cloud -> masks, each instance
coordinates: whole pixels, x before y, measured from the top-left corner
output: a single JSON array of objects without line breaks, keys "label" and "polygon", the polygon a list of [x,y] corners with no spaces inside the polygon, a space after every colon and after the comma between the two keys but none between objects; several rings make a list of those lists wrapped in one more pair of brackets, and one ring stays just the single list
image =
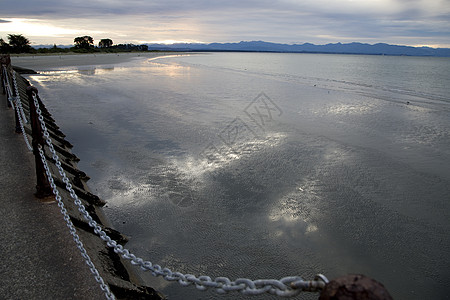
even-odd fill
[{"label": "cloud", "polygon": [[220,42],[258,39],[277,42],[309,42],[322,43],[343,41],[385,42],[396,43],[395,40],[416,44],[421,37],[436,44],[450,44],[450,7],[442,0],[373,0],[369,1],[353,0],[227,0],[210,1],[200,0],[131,0],[127,1],[109,0],[92,0],[88,1],[70,0],[15,0],[2,5],[2,13],[12,18],[40,19],[58,28],[87,33],[92,32],[109,34],[113,38],[131,42],[139,40],[196,40],[206,42]]},{"label": "cloud", "polygon": [[[242,0],[216,1],[194,0],[189,1],[181,0],[155,0],[151,1],[139,0],[120,1],[114,0],[92,0],[88,1],[68,0],[35,0],[31,3],[27,0],[18,0],[2,5],[2,10],[11,17],[40,16],[46,17],[63,18],[76,16],[81,18],[94,16],[129,15],[141,15],[154,16],[181,15],[185,16],[194,15],[200,16],[206,14],[213,14],[221,12],[242,12],[265,11],[268,15],[273,11],[291,11],[307,13],[311,15],[336,14],[345,15],[390,14],[399,12],[408,7],[418,7],[423,10],[419,4],[411,5],[403,5],[405,1],[389,0],[356,1],[346,0],[305,0],[301,1],[293,0],[275,0],[271,1],[261,0]],[[437,5],[427,5],[434,10],[440,7]],[[421,1],[406,1],[414,3]],[[432,0],[426,2],[434,2]]]}]

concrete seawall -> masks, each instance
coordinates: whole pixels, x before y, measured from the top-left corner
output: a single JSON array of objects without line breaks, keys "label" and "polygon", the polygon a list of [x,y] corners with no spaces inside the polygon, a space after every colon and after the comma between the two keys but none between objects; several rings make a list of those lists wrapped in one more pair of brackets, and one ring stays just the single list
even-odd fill
[{"label": "concrete seawall", "polygon": [[[2,138],[0,149],[0,156],[2,185],[0,207],[3,217],[0,222],[1,237],[0,254],[4,261],[0,277],[2,284],[0,288],[0,297],[6,299],[104,299],[105,297],[85,263],[74,243],[56,204],[46,204],[34,197],[36,179],[33,154],[27,151],[22,135],[15,133],[14,111],[6,106],[6,96],[0,95],[0,134]],[[96,235],[75,207],[70,196],[65,190],[62,181],[55,180],[67,210],[88,253],[101,275],[118,299],[163,299],[161,295],[151,288],[145,286],[130,263],[121,258]],[[70,150],[71,146],[45,108],[41,107],[49,132],[64,168],[78,196],[92,216],[112,238],[123,244],[126,243],[126,238],[112,228],[102,211],[103,201],[90,192],[86,184],[89,177],[77,168],[78,159]],[[29,83],[17,74],[17,81],[25,113],[29,116],[29,110],[26,93],[26,88]],[[59,174],[48,150],[46,154],[53,174]],[[32,130],[29,124],[25,124],[25,130],[29,136]]]}]

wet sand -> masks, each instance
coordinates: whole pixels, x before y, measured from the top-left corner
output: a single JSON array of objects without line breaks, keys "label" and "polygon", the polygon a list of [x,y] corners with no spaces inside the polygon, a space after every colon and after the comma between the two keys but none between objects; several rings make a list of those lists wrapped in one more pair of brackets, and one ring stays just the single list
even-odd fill
[{"label": "wet sand", "polygon": [[[323,81],[311,75],[279,73],[276,68],[266,73],[246,62],[252,57],[241,54],[215,54],[199,59],[187,56],[179,59],[161,59],[149,63],[138,60],[109,71],[93,65],[97,72],[84,71],[91,67],[73,68],[74,72],[50,72],[30,77],[65,133],[75,146],[74,151],[81,159],[80,168],[90,176],[92,190],[108,203],[106,212],[118,230],[131,237],[127,246],[138,255],[176,271],[199,275],[259,278],[279,278],[297,273],[308,279],[320,272],[331,278],[348,273],[361,273],[381,281],[396,299],[443,299],[449,293],[444,280],[448,278],[449,220],[448,200],[450,175],[447,167],[450,156],[448,102],[438,100],[449,93],[418,88],[411,90],[404,84],[394,89],[386,88],[400,82],[379,83],[358,73],[353,76],[366,82],[344,78],[330,79],[330,68],[324,68]],[[147,282],[173,299],[237,299],[240,295],[218,295],[180,286],[145,274]],[[360,59],[365,70],[382,62],[385,70],[399,58],[308,55],[301,58],[316,59],[316,66],[328,58],[331,63],[348,59],[352,63]],[[254,114],[264,106],[256,98],[263,91],[277,106],[269,107],[274,116],[261,126]],[[254,61],[255,65],[267,67],[269,59],[292,59],[289,55],[267,54]],[[207,60],[229,62],[224,66],[200,65]],[[300,299],[316,299],[315,295],[306,295]],[[260,299],[276,299],[267,295]]]},{"label": "wet sand", "polygon": [[117,64],[128,62],[134,59],[151,58],[168,55],[170,53],[162,52],[132,52],[130,53],[113,53],[91,54],[72,54],[50,55],[17,56],[11,56],[12,64],[15,66],[27,68],[39,71],[57,70],[72,66],[93,66]]}]

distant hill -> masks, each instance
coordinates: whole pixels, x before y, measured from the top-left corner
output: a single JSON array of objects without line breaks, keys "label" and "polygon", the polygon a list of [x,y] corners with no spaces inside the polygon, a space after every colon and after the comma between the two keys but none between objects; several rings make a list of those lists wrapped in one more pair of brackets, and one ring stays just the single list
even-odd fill
[{"label": "distant hill", "polygon": [[393,45],[382,43],[373,44],[359,43],[355,42],[346,44],[338,43],[322,45],[317,45],[309,43],[291,45],[259,41],[242,41],[238,43],[212,43],[208,44],[192,43],[182,43],[166,45],[167,44],[147,44],[150,50],[193,51],[235,51],[258,52],[280,52],[303,53],[323,53],[346,54],[390,55],[423,56],[431,56],[450,57],[450,48],[441,48],[419,47]]}]

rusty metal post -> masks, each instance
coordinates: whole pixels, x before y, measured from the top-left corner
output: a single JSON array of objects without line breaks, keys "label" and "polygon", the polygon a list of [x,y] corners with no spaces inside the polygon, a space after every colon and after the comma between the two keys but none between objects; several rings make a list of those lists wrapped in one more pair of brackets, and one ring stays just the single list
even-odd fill
[{"label": "rusty metal post", "polygon": [[[7,94],[7,90],[6,86],[7,82],[6,77],[8,76],[9,78],[9,71],[11,68],[11,62],[9,54],[7,55],[1,55],[0,58],[1,71],[2,85],[2,90],[3,94]],[[17,133],[21,133],[20,121],[19,120],[20,117],[18,108],[16,106],[15,113],[15,132]],[[6,101],[8,107],[12,107],[12,106],[8,98],[12,96],[15,97],[21,96],[16,94],[16,92],[15,88],[11,87],[10,86],[12,94],[14,95],[7,95]],[[4,73],[3,67],[7,67],[6,68]]]},{"label": "rusty metal post", "polygon": [[326,285],[319,298],[319,300],[393,300],[393,299],[385,287],[380,283],[375,280],[363,275],[346,275],[332,280]]},{"label": "rusty metal post", "polygon": [[10,56],[9,54],[2,54],[0,57],[0,64],[2,64],[6,66],[7,67],[9,67],[11,65],[11,61]]},{"label": "rusty metal post", "polygon": [[[0,66],[5,66],[7,70],[9,69],[11,65],[11,61],[10,56],[9,54],[5,54],[0,56]],[[8,76],[7,72],[6,74],[3,73],[3,67],[1,68],[2,70],[1,72],[2,76],[2,93],[5,94],[6,94],[6,81],[5,76]],[[10,107],[11,107],[11,105],[8,99],[7,100],[7,106]]]},{"label": "rusty metal post", "polygon": [[[5,79],[4,77],[5,75],[3,71],[3,59],[4,58],[0,57],[0,75],[2,87],[2,94],[4,95],[6,94]],[[6,98],[7,102],[9,101]]]},{"label": "rusty metal post", "polygon": [[36,175],[37,182],[36,186],[36,190],[35,196],[38,198],[44,198],[53,195],[52,189],[49,182],[39,153],[38,146],[40,145],[43,147],[45,144],[45,140],[43,136],[42,130],[34,102],[33,95],[34,93],[37,97],[38,89],[32,86],[28,86],[26,91],[28,96],[29,105],[30,111],[30,119],[32,130],[32,143],[33,153],[35,157]]}]

